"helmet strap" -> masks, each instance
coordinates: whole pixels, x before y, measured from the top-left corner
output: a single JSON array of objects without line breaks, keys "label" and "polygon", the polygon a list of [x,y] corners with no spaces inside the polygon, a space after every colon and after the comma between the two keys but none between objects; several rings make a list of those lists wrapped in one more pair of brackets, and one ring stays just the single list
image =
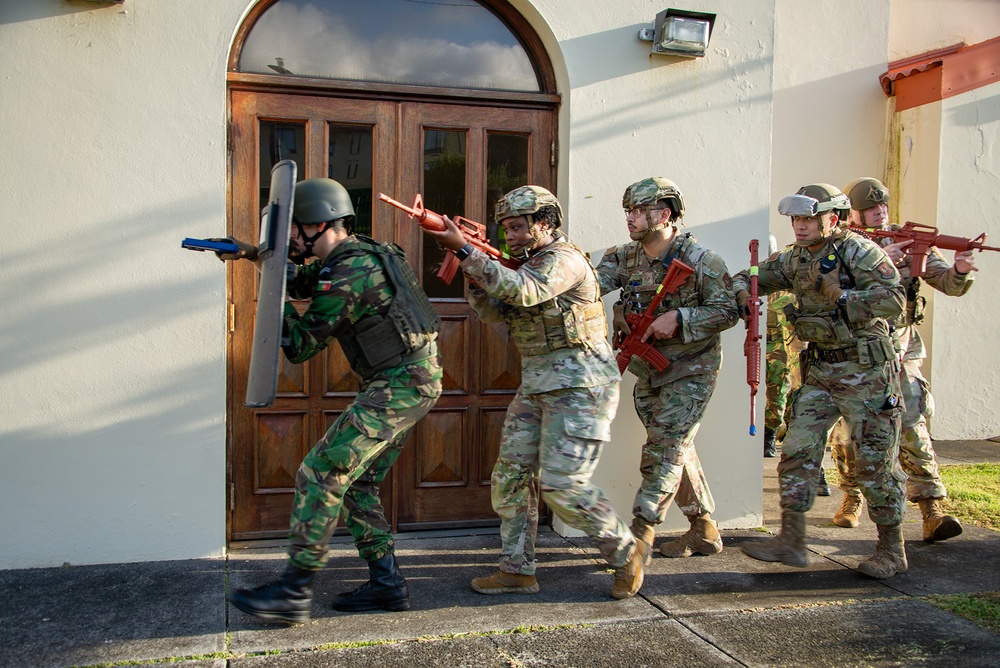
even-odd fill
[{"label": "helmet strap", "polygon": [[304,250],[302,253],[290,254],[289,257],[295,264],[304,264],[305,260],[314,255],[313,247],[319,239],[329,228],[329,224],[324,222],[318,225],[318,231],[314,235],[310,236],[305,233],[303,224],[298,222],[292,222],[296,226],[303,242]]}]

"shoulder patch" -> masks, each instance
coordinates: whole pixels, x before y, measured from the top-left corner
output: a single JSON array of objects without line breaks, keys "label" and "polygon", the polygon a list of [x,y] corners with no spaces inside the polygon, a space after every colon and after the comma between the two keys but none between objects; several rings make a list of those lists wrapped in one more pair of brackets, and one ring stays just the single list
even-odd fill
[{"label": "shoulder patch", "polygon": [[732,290],[733,286],[732,278],[728,272],[724,274],[722,279],[724,284],[728,290]]},{"label": "shoulder patch", "polygon": [[604,252],[604,256],[614,255],[617,250],[617,246],[613,246],[609,248]]},{"label": "shoulder patch", "polygon": [[882,277],[887,279],[891,278],[896,274],[896,270],[889,261],[883,261],[877,265],[876,270]]}]

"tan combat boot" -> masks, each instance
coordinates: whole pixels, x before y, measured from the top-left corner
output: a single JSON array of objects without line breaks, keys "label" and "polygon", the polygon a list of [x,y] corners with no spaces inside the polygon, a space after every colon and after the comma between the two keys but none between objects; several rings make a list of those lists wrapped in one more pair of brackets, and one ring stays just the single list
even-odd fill
[{"label": "tan combat boot", "polygon": [[845,494],[840,508],[835,514],[833,518],[833,523],[837,526],[847,528],[854,528],[858,526],[863,505],[863,497],[859,496],[854,496]]},{"label": "tan combat boot", "polygon": [[661,545],[660,552],[664,557],[679,558],[689,557],[695,554],[711,555],[720,553],[723,548],[723,543],[717,528],[717,523],[711,519],[710,514],[706,513],[702,515],[688,518],[691,525],[690,529],[683,535],[677,539]]},{"label": "tan combat boot", "polygon": [[472,589],[483,594],[499,594],[512,593],[533,594],[539,592],[540,588],[535,575],[526,575],[515,573],[508,573],[499,570],[488,576],[471,580]]},{"label": "tan combat boot", "polygon": [[637,540],[635,544],[635,550],[625,565],[616,568],[614,578],[611,594],[614,599],[626,599],[635,596],[641,588],[644,580],[644,567],[650,551],[645,542]]},{"label": "tan combat boot", "polygon": [[631,530],[637,541],[645,543],[647,547],[646,556],[644,565],[647,566],[651,563],[653,550],[653,544],[655,537],[655,531],[654,526],[641,517],[636,516],[633,519]]},{"label": "tan combat boot", "polygon": [[878,533],[878,539],[875,552],[872,557],[860,563],[858,569],[861,573],[877,579],[883,579],[892,578],[895,574],[906,572],[908,567],[901,530],[901,524],[890,526],[877,525]]},{"label": "tan combat boot", "polygon": [[952,516],[943,514],[940,503],[941,498],[929,498],[916,501],[922,512],[923,518],[923,541],[928,542],[940,541],[960,535],[963,530],[959,521]]},{"label": "tan combat boot", "polygon": [[756,559],[772,562],[779,561],[790,566],[807,566],[808,558],[805,542],[805,532],[806,520],[804,512],[791,511],[785,510],[782,515],[782,526],[780,534],[768,540],[744,544],[742,548],[743,552]]}]

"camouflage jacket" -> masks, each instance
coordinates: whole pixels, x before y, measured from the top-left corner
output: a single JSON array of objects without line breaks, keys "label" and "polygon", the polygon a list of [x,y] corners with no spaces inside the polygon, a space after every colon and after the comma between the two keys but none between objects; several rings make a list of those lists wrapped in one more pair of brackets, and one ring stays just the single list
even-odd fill
[{"label": "camouflage jacket", "polygon": [[[568,314],[578,305],[598,305],[603,319],[603,311],[596,277],[586,255],[564,237],[559,238],[535,253],[532,258],[516,270],[506,268],[476,249],[461,265],[463,273],[477,285],[469,289],[469,302],[483,321],[489,323],[505,322],[516,342],[520,333],[544,318],[550,320],[552,311]],[[620,380],[616,361],[607,338],[606,322],[599,336],[587,338],[587,344],[575,344],[536,354],[521,355],[522,381],[520,391],[531,394],[576,387],[593,387]]]},{"label": "camouflage jacket", "polygon": [[656,348],[672,363],[664,372],[651,374],[648,364],[634,356],[628,368],[639,377],[646,378],[655,386],[689,375],[718,371],[722,362],[721,332],[733,326],[739,319],[730,275],[723,259],[716,253],[698,244],[690,233],[675,234],[663,257],[649,262],[638,240],[608,249],[597,268],[602,295],[621,289],[620,302],[625,306],[625,316],[635,313],[642,314],[647,308],[666,273],[663,259],[675,257],[694,268],[695,272],[671,295],[665,296],[654,315],[658,316],[673,310],[678,310],[679,322],[678,335],[671,339],[655,341]]},{"label": "camouflage jacket", "polygon": [[[328,347],[345,328],[367,316],[386,314],[396,292],[376,253],[343,253],[359,242],[352,236],[343,241],[325,260],[298,267],[295,276],[288,281],[287,295],[294,299],[311,300],[306,311],[300,315],[292,302],[286,300],[283,316],[282,349],[287,358],[294,363],[304,362]],[[388,369],[379,373],[378,377],[389,378],[392,384],[404,387],[414,387],[429,392],[432,377],[440,370],[440,358],[435,354],[421,361]],[[427,334],[431,340],[436,339],[436,334]]]},{"label": "camouflage jacket", "polygon": [[[849,231],[837,228],[816,252],[796,245],[771,255],[759,265],[758,284],[761,295],[781,290],[791,290],[795,297],[796,308],[792,323],[799,338],[821,349],[842,349],[856,346],[858,340],[879,339],[889,344],[889,327],[902,313],[906,293],[899,280],[899,274],[882,249],[871,241]],[[847,291],[846,305],[842,308],[815,288],[822,263],[832,263]],[[749,291],[749,271],[741,271],[734,278],[734,289]]]},{"label": "camouflage jacket", "polygon": [[[926,299],[919,294],[921,283],[925,283],[948,296],[962,296],[973,286],[973,272],[962,275],[943,257],[937,248],[932,247],[927,256],[924,275],[920,277],[911,277],[909,257],[905,257],[896,265],[906,292],[906,303],[904,312],[895,324],[894,334],[897,339],[897,345],[904,359],[923,359],[928,355],[918,331],[914,326],[922,322],[924,315]],[[882,247],[893,244],[893,239],[880,239]],[[900,225],[892,225],[891,229],[900,229]]]}]

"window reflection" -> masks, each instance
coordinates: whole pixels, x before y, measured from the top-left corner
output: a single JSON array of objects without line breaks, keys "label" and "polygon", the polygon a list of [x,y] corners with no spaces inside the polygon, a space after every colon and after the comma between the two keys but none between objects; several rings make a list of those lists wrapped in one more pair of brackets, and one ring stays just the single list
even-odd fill
[{"label": "window reflection", "polygon": [[341,183],[349,192],[355,211],[355,232],[371,236],[372,232],[373,137],[373,129],[369,126],[348,126],[331,124],[329,128],[328,169],[328,177]]},{"label": "window reflection", "polygon": [[529,145],[529,137],[524,135],[488,133],[487,152],[486,194],[487,198],[487,231],[491,245],[503,251],[510,252],[503,238],[503,230],[497,223],[495,216],[495,205],[501,196],[516,188],[527,184]]},{"label": "window reflection", "polygon": [[272,167],[281,160],[290,159],[296,162],[298,180],[303,180],[305,171],[305,124],[262,120],[259,124],[259,209],[263,208],[269,200],[270,174]]},{"label": "window reflection", "polygon": [[515,36],[491,11],[472,0],[278,0],[262,14],[248,35],[240,55],[238,71],[256,73],[435,86],[539,92],[540,88],[532,63]]},{"label": "window reflection", "polygon": [[[423,194],[425,206],[429,209],[453,217],[465,214],[466,170],[466,135],[465,131],[425,130],[424,139],[423,176]],[[423,235],[423,285],[429,297],[452,298],[464,298],[464,288],[462,276],[458,274],[449,286],[436,276],[445,258],[445,253],[429,235]]]}]

